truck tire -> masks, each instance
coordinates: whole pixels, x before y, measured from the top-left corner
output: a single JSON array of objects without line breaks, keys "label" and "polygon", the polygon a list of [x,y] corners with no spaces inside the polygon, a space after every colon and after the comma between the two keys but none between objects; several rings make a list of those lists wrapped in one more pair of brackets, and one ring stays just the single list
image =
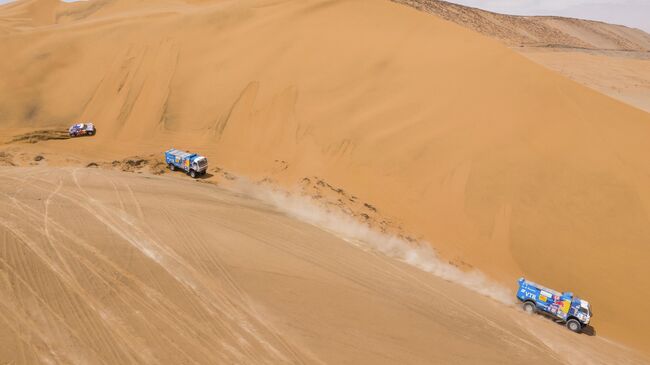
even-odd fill
[{"label": "truck tire", "polygon": [[528,302],[524,302],[522,307],[525,313],[532,314],[536,312],[536,307],[534,303],[527,301]]},{"label": "truck tire", "polygon": [[580,333],[582,328],[582,327],[581,323],[577,320],[572,318],[573,319],[569,319],[566,323],[566,327],[573,332],[578,333]]},{"label": "truck tire", "polygon": [[197,174],[195,170],[190,170],[190,173],[189,173],[192,178],[196,178],[197,176]]},{"label": "truck tire", "polygon": [[171,162],[169,165],[169,167],[171,171],[175,171],[175,164],[174,166]]}]

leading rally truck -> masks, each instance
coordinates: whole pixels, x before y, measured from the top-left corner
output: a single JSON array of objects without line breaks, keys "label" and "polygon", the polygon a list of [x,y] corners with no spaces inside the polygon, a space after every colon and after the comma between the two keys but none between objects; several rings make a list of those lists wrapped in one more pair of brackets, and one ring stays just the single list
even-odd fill
[{"label": "leading rally truck", "polygon": [[175,171],[177,168],[183,170],[193,178],[203,175],[206,173],[208,166],[208,162],[206,157],[193,153],[183,151],[171,148],[165,152],[165,160],[171,171]]},{"label": "leading rally truck", "polygon": [[567,328],[574,332],[581,332],[589,323],[593,314],[591,310],[591,305],[586,301],[575,296],[570,292],[565,292],[561,293],[551,289],[542,286],[530,281],[521,278],[518,280],[519,288],[517,294],[517,298],[522,302],[524,311],[528,313],[539,313],[544,314],[565,323]]}]

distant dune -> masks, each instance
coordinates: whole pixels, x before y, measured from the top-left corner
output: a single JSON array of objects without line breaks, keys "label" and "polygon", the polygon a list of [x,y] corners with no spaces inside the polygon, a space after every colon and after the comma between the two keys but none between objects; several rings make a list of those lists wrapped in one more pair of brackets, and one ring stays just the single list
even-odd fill
[{"label": "distant dune", "polygon": [[306,182],[334,193],[313,195],[320,200],[331,199],[362,221],[367,216],[382,227],[432,245],[447,260],[464,269],[477,268],[511,288],[522,275],[561,290],[572,290],[594,302],[596,334],[648,351],[650,321],[650,225],[647,217],[650,211],[650,114],[589,89],[533,62],[497,41],[442,19],[390,1],[364,0],[332,1],[184,1],[180,0],[98,1],[70,4],[24,1],[0,7],[1,31],[0,56],[0,135],[8,142],[33,130],[67,127],[72,121],[93,120],[99,129],[95,138],[49,140],[31,144],[15,142],[2,147],[19,158],[24,151],[48,153],[63,156],[58,163],[119,160],[127,156],[157,154],[170,146],[205,153],[213,165],[258,180],[264,179],[288,188],[300,189]]},{"label": "distant dune", "polygon": [[575,48],[580,48],[597,50],[650,52],[650,35],[638,29],[595,21],[561,17],[545,16],[517,16],[501,14],[438,0],[393,0],[439,16],[444,19],[457,23],[480,33],[497,38],[512,46]]},{"label": "distant dune", "polygon": [[650,113],[650,34],[637,29],[594,21],[560,17],[538,16],[514,16],[495,13],[438,0],[392,0],[436,15],[490,37],[496,38],[534,61],[598,91],[646,111]]}]

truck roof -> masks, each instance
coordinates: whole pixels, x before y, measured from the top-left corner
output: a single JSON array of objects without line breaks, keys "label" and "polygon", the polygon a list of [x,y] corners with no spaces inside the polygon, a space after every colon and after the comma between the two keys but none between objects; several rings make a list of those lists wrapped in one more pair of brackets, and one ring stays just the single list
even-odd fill
[{"label": "truck roof", "polygon": [[167,152],[167,153],[177,157],[185,159],[185,158],[189,158],[198,154],[194,153],[191,153],[175,149],[171,149],[165,152]]},{"label": "truck roof", "polygon": [[564,295],[563,294],[557,291],[543,286],[531,281],[526,280],[522,278],[523,279],[521,283],[524,284],[535,287],[538,289],[546,291],[554,295],[560,296]]}]

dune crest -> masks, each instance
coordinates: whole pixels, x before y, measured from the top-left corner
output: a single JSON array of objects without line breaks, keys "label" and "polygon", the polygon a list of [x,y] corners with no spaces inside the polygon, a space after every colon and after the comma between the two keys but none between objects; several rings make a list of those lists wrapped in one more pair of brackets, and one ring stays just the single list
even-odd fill
[{"label": "dune crest", "polygon": [[562,17],[546,16],[517,16],[500,14],[438,0],[392,0],[440,17],[487,36],[497,39],[532,60],[586,86],[650,113],[650,34],[638,29],[596,21]]}]

